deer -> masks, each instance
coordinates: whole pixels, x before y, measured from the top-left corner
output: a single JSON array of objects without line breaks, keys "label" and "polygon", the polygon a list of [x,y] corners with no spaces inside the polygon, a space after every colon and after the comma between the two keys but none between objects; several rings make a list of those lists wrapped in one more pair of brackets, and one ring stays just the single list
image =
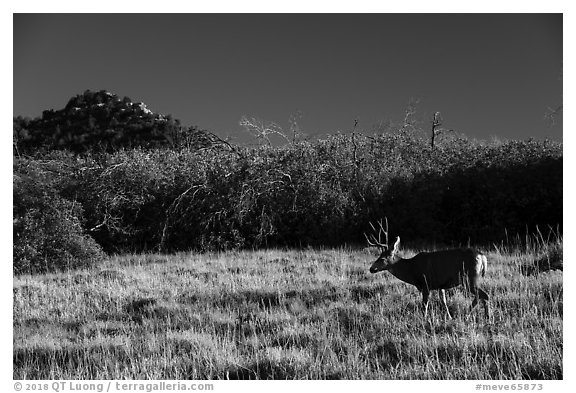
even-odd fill
[{"label": "deer", "polygon": [[[422,293],[422,302],[424,309],[424,319],[427,316],[429,296],[431,290],[439,290],[439,294],[449,319],[452,319],[446,300],[446,289],[463,286],[469,290],[474,296],[470,311],[474,309],[479,300],[483,302],[485,317],[489,318],[488,294],[477,286],[477,282],[480,275],[484,277],[487,267],[487,257],[474,249],[452,249],[430,252],[421,252],[413,257],[406,259],[399,257],[400,238],[398,235],[394,244],[390,249],[388,242],[388,222],[386,218],[386,229],[383,228],[382,220],[378,221],[379,227],[378,238],[373,234],[369,236],[364,233],[369,246],[380,248],[380,256],[371,266],[369,270],[372,274],[382,271],[387,271],[402,281],[415,286]],[[385,244],[380,238],[383,233],[385,237]],[[376,232],[375,226],[370,223],[372,230]]]}]

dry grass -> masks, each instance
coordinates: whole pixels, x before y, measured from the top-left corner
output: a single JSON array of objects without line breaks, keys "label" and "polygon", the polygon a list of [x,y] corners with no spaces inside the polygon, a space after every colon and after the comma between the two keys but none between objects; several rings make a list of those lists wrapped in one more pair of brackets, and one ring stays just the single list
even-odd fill
[{"label": "dry grass", "polygon": [[499,251],[488,254],[489,270],[481,285],[491,295],[492,319],[486,322],[481,307],[469,313],[470,298],[461,290],[452,290],[449,303],[454,320],[446,320],[437,295],[432,295],[428,319],[423,319],[419,295],[415,288],[399,281],[387,273],[371,275],[367,268],[375,257],[366,250],[339,249],[335,250],[268,251],[165,255],[149,254],[111,258],[97,269],[14,278],[14,379],[554,379],[563,379],[562,272],[554,271],[527,277],[519,273],[529,255]]}]

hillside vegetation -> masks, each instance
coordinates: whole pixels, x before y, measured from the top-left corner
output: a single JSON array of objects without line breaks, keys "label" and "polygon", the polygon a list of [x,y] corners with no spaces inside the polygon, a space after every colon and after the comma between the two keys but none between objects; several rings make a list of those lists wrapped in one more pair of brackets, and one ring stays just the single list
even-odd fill
[{"label": "hillside vegetation", "polygon": [[414,130],[368,136],[361,133],[331,136],[317,141],[296,140],[283,146],[235,146],[195,127],[183,127],[171,117],[153,113],[146,106],[104,91],[86,92],[71,99],[64,109],[45,111],[39,119],[14,119],[14,270],[18,273],[82,266],[100,257],[99,248],[109,253],[156,251],[219,250],[287,246],[330,246],[363,242],[362,233],[368,229],[368,222],[387,216],[391,225],[391,235],[402,234],[405,240],[447,245],[500,243],[509,236],[562,227],[562,144],[546,141],[513,141],[497,143],[481,143],[457,137],[432,147]]},{"label": "hillside vegetation", "polygon": [[[53,253],[40,237],[56,232],[64,225],[77,234],[78,256],[83,238],[87,249],[92,249],[92,238],[107,252],[214,250],[286,246],[337,245],[362,242],[369,221],[388,216],[392,235],[402,234],[406,240],[450,245],[498,243],[511,236],[562,225],[562,144],[545,141],[516,141],[486,145],[460,140],[431,149],[424,141],[404,134],[357,136],[354,147],[349,135],[338,135],[314,142],[304,142],[278,147],[236,147],[131,149],[102,154],[74,155],[65,151],[49,152],[34,156],[14,157],[15,271],[36,271]],[[61,207],[43,210],[42,203]],[[63,264],[70,264],[73,259],[67,258]]]},{"label": "hillside vegetation", "polygon": [[128,97],[122,98],[104,90],[96,92],[88,90],[83,93],[71,98],[63,109],[43,111],[42,116],[34,119],[24,118],[20,116],[13,119],[13,137],[14,147],[17,154],[37,154],[53,150],[67,150],[75,153],[98,152],[111,152],[124,148],[152,148],[182,146],[202,147],[210,143],[210,134],[193,127],[183,127],[178,120],[169,115],[154,114],[143,102],[134,102]]}]

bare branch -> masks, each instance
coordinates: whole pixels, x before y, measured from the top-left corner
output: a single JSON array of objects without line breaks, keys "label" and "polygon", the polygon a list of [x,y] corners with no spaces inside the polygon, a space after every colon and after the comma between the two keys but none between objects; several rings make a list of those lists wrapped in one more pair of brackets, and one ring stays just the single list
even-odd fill
[{"label": "bare branch", "polygon": [[266,143],[271,146],[272,144],[269,137],[271,135],[278,135],[289,143],[289,140],[279,125],[273,122],[267,121],[253,117],[248,118],[248,117],[244,115],[239,122],[239,123],[248,133],[252,135],[258,140]]},{"label": "bare branch", "polygon": [[440,131],[436,129],[442,125],[442,118],[440,112],[435,112],[432,123],[431,142],[431,147],[433,150],[435,142],[435,137],[439,132]]},{"label": "bare branch", "polygon": [[403,131],[407,128],[413,126],[413,118],[417,111],[417,105],[420,103],[421,99],[420,97],[410,97],[405,111],[405,115],[402,126],[399,131]]},{"label": "bare branch", "polygon": [[548,107],[544,117],[548,122],[550,127],[554,126],[556,124],[556,120],[558,116],[560,116],[563,110],[563,105],[558,106],[555,110],[554,108]]},{"label": "bare branch", "polygon": [[303,115],[302,111],[298,110],[295,114],[291,114],[288,121],[290,125],[290,132],[292,136],[292,143],[294,144],[299,141],[303,139],[305,135],[302,131],[299,122],[302,119]]},{"label": "bare branch", "polygon": [[203,184],[198,185],[192,185],[177,197],[173,201],[169,207],[166,211],[166,219],[164,225],[160,242],[158,246],[159,252],[164,250],[169,227],[172,214],[177,210],[180,203],[183,199],[191,190],[195,190],[192,196],[193,200],[199,190],[207,187]]}]

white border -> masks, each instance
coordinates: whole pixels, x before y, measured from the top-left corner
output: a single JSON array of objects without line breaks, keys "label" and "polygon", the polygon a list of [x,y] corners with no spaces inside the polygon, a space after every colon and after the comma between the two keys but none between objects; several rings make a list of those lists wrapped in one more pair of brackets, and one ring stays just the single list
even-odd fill
[{"label": "white border", "polygon": [[[564,221],[565,252],[566,258],[565,282],[570,284],[574,270],[572,260],[575,253],[571,242],[574,238],[574,207],[570,202],[575,200],[573,172],[576,167],[574,152],[574,122],[572,117],[573,69],[574,26],[573,7],[570,1],[489,1],[475,2],[436,0],[438,1],[414,0],[403,2],[377,2],[373,0],[360,0],[341,2],[294,0],[280,4],[270,1],[237,1],[193,2],[166,0],[160,2],[143,0],[124,2],[105,0],[90,2],[68,1],[9,1],[2,2],[1,37],[3,53],[11,53],[2,62],[4,92],[1,105],[3,116],[4,131],[2,135],[1,178],[6,189],[2,195],[1,226],[3,258],[1,263],[2,291],[0,298],[1,312],[8,316],[2,319],[2,338],[5,348],[0,359],[1,380],[7,391],[12,391],[12,325],[11,321],[12,307],[11,287],[12,231],[9,225],[12,194],[8,189],[12,178],[8,137],[8,119],[12,118],[13,64],[13,13],[96,12],[119,12],[123,13],[146,12],[210,13],[283,12],[343,13],[416,12],[429,13],[482,12],[519,13],[564,13],[564,64],[563,73],[564,95],[564,129],[569,131],[562,136],[565,148],[564,191]],[[216,392],[240,389],[244,390],[268,392],[270,388],[309,391],[327,388],[331,390],[358,389],[380,391],[384,389],[420,389],[429,392],[472,392],[475,384],[471,381],[327,381],[285,382],[279,381],[263,382],[216,382]],[[574,288],[568,284],[564,296],[565,303],[564,326],[564,381],[544,381],[544,390],[549,391],[573,391],[574,375],[574,340],[570,333],[575,328],[573,314],[568,311],[574,300]],[[489,384],[498,384],[490,380]]]}]

